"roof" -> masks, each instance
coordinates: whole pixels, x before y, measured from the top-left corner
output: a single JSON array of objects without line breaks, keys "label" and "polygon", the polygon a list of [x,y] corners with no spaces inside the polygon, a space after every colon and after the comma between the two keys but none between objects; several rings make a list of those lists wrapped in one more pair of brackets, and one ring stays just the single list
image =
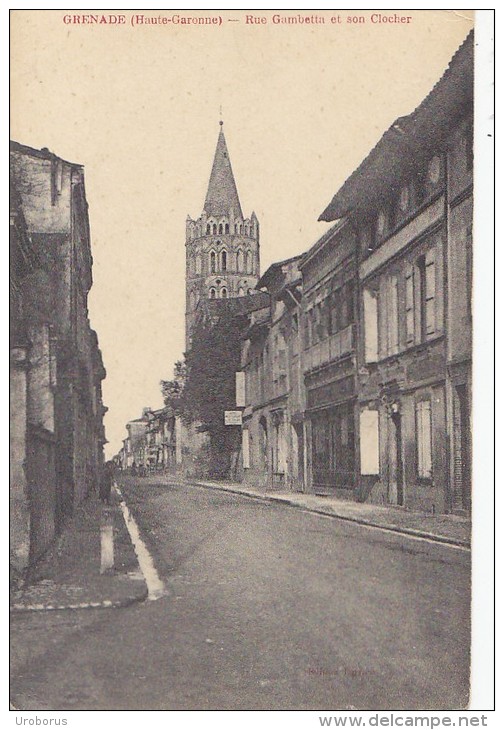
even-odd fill
[{"label": "roof", "polygon": [[58,159],[67,164],[73,167],[83,168],[83,164],[68,161],[51,152],[48,148],[36,149],[26,145],[24,145],[12,140],[10,142],[10,150],[34,157],[49,160]]},{"label": "roof", "polygon": [[221,126],[220,130],[206,197],[204,205],[204,209],[208,216],[218,216],[228,214],[232,208],[235,217],[243,218],[243,215],[236,186],[221,121]]},{"label": "roof", "polygon": [[271,264],[261,277],[256,285],[256,289],[260,289],[263,287],[267,287],[268,285],[277,273],[282,270],[283,267],[295,262],[301,259],[303,255],[300,254],[284,260]]},{"label": "roof", "polygon": [[474,33],[471,31],[452,59],[446,71],[428,95],[410,115],[398,118],[385,133],[360,165],[345,182],[319,217],[321,221],[332,221],[343,217],[351,210],[366,202],[378,197],[382,192],[397,184],[398,177],[403,175],[424,159],[434,146],[443,142],[456,120],[472,110],[474,66]]},{"label": "roof", "polygon": [[206,310],[211,316],[223,315],[225,314],[235,316],[245,315],[257,310],[268,306],[270,301],[268,293],[262,292],[256,292],[253,294],[241,297],[236,297],[224,299],[201,299],[198,306],[201,306],[202,310]]},{"label": "roof", "polygon": [[347,224],[347,219],[338,219],[335,224],[328,229],[308,250],[303,256],[299,266],[301,270],[318,252],[324,248],[326,244],[332,240],[334,236],[342,230]]}]

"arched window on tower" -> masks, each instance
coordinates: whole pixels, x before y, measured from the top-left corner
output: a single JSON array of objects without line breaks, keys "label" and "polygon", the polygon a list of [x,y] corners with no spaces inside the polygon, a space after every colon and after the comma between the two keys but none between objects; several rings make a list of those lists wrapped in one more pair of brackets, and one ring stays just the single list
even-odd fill
[{"label": "arched window on tower", "polygon": [[239,229],[238,224],[235,224],[234,229],[235,234],[238,234]]},{"label": "arched window on tower", "polygon": [[219,223],[218,232],[219,234],[223,234],[223,227],[222,222],[220,225]]},{"label": "arched window on tower", "polygon": [[209,298],[211,299],[215,299],[216,297],[216,292],[215,288],[211,287],[209,291]]},{"label": "arched window on tower", "polygon": [[216,255],[214,251],[210,251],[210,273],[215,273],[216,271]]},{"label": "arched window on tower", "polygon": [[252,255],[250,251],[247,251],[246,256],[246,273],[252,273]]},{"label": "arched window on tower", "polygon": [[225,250],[224,249],[221,253],[221,269],[222,271],[226,271],[227,269],[227,254]]},{"label": "arched window on tower", "polygon": [[209,235],[210,235],[211,231],[211,227],[209,223],[208,223],[206,227],[206,234]]},{"label": "arched window on tower", "polygon": [[215,224],[213,224],[213,234],[216,235],[217,233],[217,225]]},{"label": "arched window on tower", "polygon": [[225,287],[224,286],[221,290],[221,298],[227,298],[227,288]]},{"label": "arched window on tower", "polygon": [[227,222],[225,225],[225,234],[229,234],[229,225]]},{"label": "arched window on tower", "polygon": [[243,273],[243,271],[244,259],[242,250],[240,248],[237,253],[237,270],[239,273]]}]

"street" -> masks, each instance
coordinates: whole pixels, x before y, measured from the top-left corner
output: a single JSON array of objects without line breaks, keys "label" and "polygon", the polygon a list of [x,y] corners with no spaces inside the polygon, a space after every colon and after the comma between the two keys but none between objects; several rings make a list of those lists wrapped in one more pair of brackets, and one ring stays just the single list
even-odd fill
[{"label": "street", "polygon": [[25,710],[133,710],[304,710],[459,709],[468,704],[470,635],[470,552],[364,527],[285,506],[200,487],[129,479],[121,481],[122,492],[167,589],[167,596],[123,609],[21,614],[12,617],[12,702]]}]

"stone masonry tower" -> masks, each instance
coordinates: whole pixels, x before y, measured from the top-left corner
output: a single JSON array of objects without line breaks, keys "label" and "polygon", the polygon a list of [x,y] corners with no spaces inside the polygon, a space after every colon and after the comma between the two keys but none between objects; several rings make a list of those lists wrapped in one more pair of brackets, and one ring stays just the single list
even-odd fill
[{"label": "stone masonry tower", "polygon": [[249,218],[244,218],[233,174],[221,121],[220,130],[203,211],[197,221],[187,216],[186,229],[186,350],[190,349],[192,328],[198,302],[203,298],[234,298],[252,294],[259,278],[259,223],[254,211]]}]

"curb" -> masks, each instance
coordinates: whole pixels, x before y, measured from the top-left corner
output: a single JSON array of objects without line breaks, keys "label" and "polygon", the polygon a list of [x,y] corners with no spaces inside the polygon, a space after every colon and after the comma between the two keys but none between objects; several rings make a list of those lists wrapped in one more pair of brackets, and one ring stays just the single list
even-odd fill
[{"label": "curb", "polygon": [[285,504],[303,511],[319,514],[341,520],[398,534],[403,534],[464,549],[470,551],[471,547],[471,543],[465,540],[459,540],[438,535],[437,534],[405,527],[400,527],[393,525],[384,525],[361,518],[341,515],[325,510],[298,504],[287,498],[267,494],[261,495],[239,490],[234,488],[228,488],[203,482],[195,482],[186,481],[188,485],[193,485],[248,497],[252,499]]},{"label": "curb", "polygon": [[53,611],[68,610],[124,608],[136,603],[145,601],[148,595],[147,589],[139,596],[129,597],[115,601],[106,600],[99,602],[89,602],[73,604],[56,605],[48,604],[33,604],[29,605],[17,604],[10,605],[10,613],[24,613],[40,611]]}]

